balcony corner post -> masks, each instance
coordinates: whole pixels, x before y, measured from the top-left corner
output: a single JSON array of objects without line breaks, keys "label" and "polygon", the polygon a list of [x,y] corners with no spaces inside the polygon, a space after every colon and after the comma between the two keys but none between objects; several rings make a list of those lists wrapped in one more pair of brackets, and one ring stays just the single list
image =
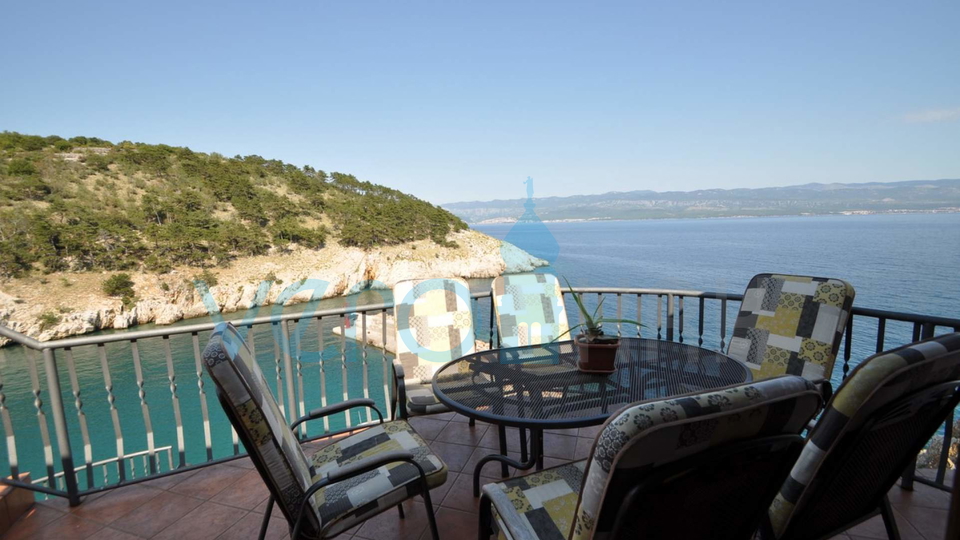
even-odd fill
[{"label": "balcony corner post", "polygon": [[69,504],[71,507],[80,505],[79,491],[75,473],[74,464],[63,402],[60,382],[54,350],[50,348],[43,348],[44,367],[46,374],[50,404],[63,470],[64,481],[66,486]]}]

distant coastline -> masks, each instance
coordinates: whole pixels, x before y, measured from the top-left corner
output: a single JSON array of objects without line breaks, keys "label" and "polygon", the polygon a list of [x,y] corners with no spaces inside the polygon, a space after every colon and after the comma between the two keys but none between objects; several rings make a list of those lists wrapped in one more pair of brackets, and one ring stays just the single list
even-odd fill
[{"label": "distant coastline", "polygon": [[[837,216],[886,215],[929,214],[945,214],[960,213],[960,207],[945,207],[934,209],[903,209],[881,210],[850,210],[834,212],[814,213],[755,214],[703,216],[691,216],[687,217],[675,216],[624,218],[595,217],[589,218],[551,219],[540,220],[544,223],[569,223],[602,221],[607,222],[661,220],[686,219],[740,219],[786,217],[814,217]],[[512,224],[517,222],[518,218],[495,218],[476,222],[470,222],[471,225],[483,225]]]},{"label": "distant coastline", "polygon": [[547,223],[608,220],[681,219],[806,216],[819,215],[852,215],[960,212],[960,179],[939,179],[881,183],[841,184],[810,184],[767,188],[715,189],[688,191],[659,191],[644,190],[568,196],[534,198],[530,193],[526,199],[457,202],[440,205],[469,224],[512,223],[532,209],[539,220]]}]

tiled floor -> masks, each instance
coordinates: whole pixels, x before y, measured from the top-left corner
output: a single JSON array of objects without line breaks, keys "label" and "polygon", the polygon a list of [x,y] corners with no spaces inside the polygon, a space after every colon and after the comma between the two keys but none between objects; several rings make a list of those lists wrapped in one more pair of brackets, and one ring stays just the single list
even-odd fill
[{"label": "tiled floor", "polygon": [[[12,540],[29,538],[54,539],[95,538],[105,540],[122,540],[140,538],[187,540],[198,539],[256,539],[268,493],[249,460],[243,459],[114,490],[88,498],[79,507],[69,508],[62,499],[39,503],[12,528],[5,538]],[[498,447],[496,431],[483,423],[471,428],[464,418],[449,413],[411,420],[413,425],[448,465],[451,472],[446,483],[432,492],[441,538],[461,540],[476,538],[478,501],[471,494],[471,471],[478,460]],[[949,501],[948,493],[917,484],[913,493],[893,487],[890,496],[903,540],[944,538]],[[404,503],[406,518],[401,520],[397,511],[388,511],[341,535],[338,540],[416,540],[429,538],[426,513],[421,498]],[[551,466],[586,457],[598,428],[552,432],[545,433],[545,466]],[[882,521],[877,517],[848,531],[841,539],[886,538]],[[267,538],[280,539],[288,537],[286,521],[279,517],[273,517]],[[498,479],[499,465],[490,463],[484,470],[489,482]],[[509,430],[512,450],[518,448],[518,431]],[[322,443],[307,444],[308,454],[320,447]]]}]

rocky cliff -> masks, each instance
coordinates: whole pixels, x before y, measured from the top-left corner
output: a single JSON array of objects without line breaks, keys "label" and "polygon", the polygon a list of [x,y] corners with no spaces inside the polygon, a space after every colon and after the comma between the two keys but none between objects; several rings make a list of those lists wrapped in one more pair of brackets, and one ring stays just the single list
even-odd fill
[{"label": "rocky cliff", "polygon": [[[216,282],[209,290],[207,301],[212,301],[221,312],[235,312],[259,305],[292,304],[308,301],[315,292],[313,285],[319,283],[323,298],[347,295],[368,288],[388,288],[405,279],[436,277],[491,278],[506,273],[529,271],[546,263],[511,245],[474,231],[466,230],[449,235],[458,247],[442,247],[428,240],[364,251],[331,243],[322,249],[277,250],[267,255],[237,259],[227,268],[209,270]],[[63,273],[8,280],[0,284],[0,324],[43,341],[112,328],[120,329],[146,323],[168,324],[184,319],[204,316],[210,313],[196,282],[200,270],[186,267],[164,274],[132,274],[136,299],[125,307],[120,299],[102,293],[101,285],[112,273]],[[308,283],[301,292],[295,292],[301,283]]]}]

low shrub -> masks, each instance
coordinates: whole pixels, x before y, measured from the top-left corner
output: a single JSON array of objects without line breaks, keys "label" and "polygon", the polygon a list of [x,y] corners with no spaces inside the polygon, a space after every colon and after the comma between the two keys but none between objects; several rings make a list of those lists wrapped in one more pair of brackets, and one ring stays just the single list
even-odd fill
[{"label": "low shrub", "polygon": [[104,293],[110,296],[127,298],[126,297],[133,297],[135,293],[133,288],[134,284],[129,274],[125,273],[120,273],[110,277],[104,281],[101,288]]}]

